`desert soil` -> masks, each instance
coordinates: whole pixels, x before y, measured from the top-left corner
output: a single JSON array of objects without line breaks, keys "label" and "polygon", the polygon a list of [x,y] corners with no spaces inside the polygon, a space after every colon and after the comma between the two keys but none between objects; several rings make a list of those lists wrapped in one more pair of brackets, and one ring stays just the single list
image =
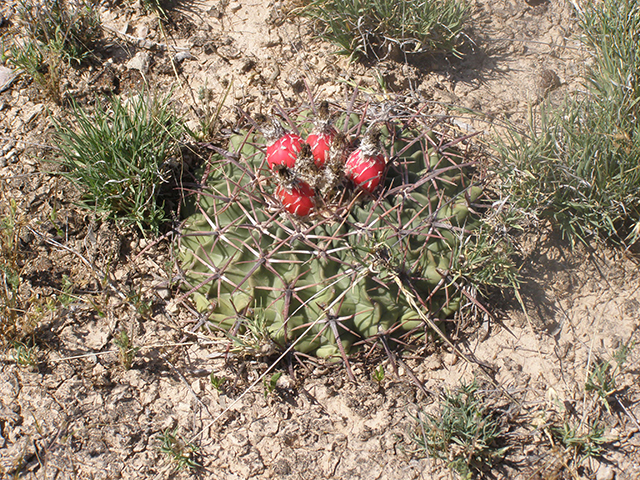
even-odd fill
[{"label": "desert soil", "polygon": [[[25,312],[25,318],[36,319],[37,367],[19,366],[10,347],[3,352],[0,363],[0,478],[73,478],[356,479],[436,479],[453,477],[443,464],[425,457],[411,440],[417,410],[437,411],[439,394],[477,376],[478,370],[440,346],[405,361],[430,394],[425,396],[402,369],[394,376],[386,358],[353,358],[357,384],[348,381],[343,367],[315,362],[284,373],[275,391],[267,395],[262,384],[248,388],[268,367],[266,359],[227,357],[227,341],[197,329],[197,314],[177,302],[170,238],[144,238],[135,231],[95,219],[91,213],[75,206],[79,193],[55,174],[52,117],[64,118],[65,110],[48,100],[26,76],[20,76],[0,94],[0,199],[3,216],[13,198],[24,227],[20,243],[27,258],[21,286],[23,298],[61,298],[66,287],[71,295],[51,310]],[[266,111],[275,100],[288,107],[308,101],[307,85],[315,98],[346,104],[354,85],[378,98],[411,98],[436,116],[460,107],[452,121],[462,129],[482,132],[486,141],[508,121],[521,126],[541,101],[559,102],[566,93],[580,88],[580,76],[590,56],[578,43],[573,1],[470,0],[469,42],[461,59],[439,56],[403,62],[352,63],[333,54],[334,47],[315,38],[309,21],[286,15],[288,2],[195,0],[179,2],[161,31],[156,16],[127,1],[101,7],[105,39],[95,62],[68,72],[63,80],[64,96],[86,103],[103,94],[128,95],[150,85],[153,90],[172,93],[175,106],[196,127],[197,91],[209,88],[215,105],[228,90],[222,117],[228,126],[237,119],[236,106],[251,112]],[[484,385],[509,422],[509,450],[491,478],[520,479],[594,478],[600,480],[640,478],[638,348],[632,348],[626,370],[616,376],[619,389],[611,398],[611,413],[602,413],[608,439],[603,456],[576,465],[558,442],[553,442],[545,426],[566,420],[576,425],[602,407],[583,391],[586,377],[596,359],[610,360],[620,345],[633,344],[640,317],[638,266],[622,253],[604,248],[572,250],[543,223],[520,237],[521,292],[528,316],[510,294],[496,295],[487,302],[497,320],[478,321],[455,333],[457,342],[496,372],[495,379],[521,403],[518,408],[489,384]],[[159,436],[170,429],[197,448],[198,470],[180,470],[161,449]],[[140,349],[129,371],[122,367],[114,339],[124,329]],[[0,5],[2,35],[11,27],[16,0]],[[372,380],[372,371],[383,363],[387,375],[380,385]],[[211,385],[210,374],[227,379],[220,392]],[[386,93],[380,89],[379,79],[386,81]]]}]

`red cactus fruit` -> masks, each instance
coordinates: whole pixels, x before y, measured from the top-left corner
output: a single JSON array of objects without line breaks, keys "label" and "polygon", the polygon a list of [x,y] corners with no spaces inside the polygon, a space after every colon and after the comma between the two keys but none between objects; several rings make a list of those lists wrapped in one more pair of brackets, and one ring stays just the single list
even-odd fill
[{"label": "red cactus fruit", "polygon": [[365,136],[359,148],[350,155],[345,164],[345,176],[354,182],[356,187],[368,193],[373,193],[380,183],[386,164],[385,157],[379,146],[379,133],[375,132]]},{"label": "red cactus fruit", "polygon": [[311,147],[316,165],[320,168],[328,161],[330,153],[331,144],[333,139],[337,133],[331,122],[331,118],[329,110],[329,106],[327,101],[323,101],[320,105],[317,116],[314,122],[315,125],[313,131],[308,136],[306,141]]},{"label": "red cactus fruit", "polygon": [[331,142],[333,138],[334,134],[330,133],[313,133],[307,136],[307,142],[311,147],[316,166],[320,168],[324,166],[325,162],[329,159]]},{"label": "red cactus fruit", "polygon": [[301,146],[304,141],[299,135],[289,132],[291,133],[286,133],[268,145],[266,150],[267,154],[266,158],[270,169],[273,169],[274,165],[283,165],[289,168],[293,168],[298,154],[301,150]]},{"label": "red cactus fruit", "polygon": [[309,215],[315,206],[314,199],[315,194],[312,188],[306,183],[302,181],[297,181],[296,183],[288,188],[281,186],[278,187],[275,192],[276,197],[279,198],[286,210],[293,214],[302,217]]}]

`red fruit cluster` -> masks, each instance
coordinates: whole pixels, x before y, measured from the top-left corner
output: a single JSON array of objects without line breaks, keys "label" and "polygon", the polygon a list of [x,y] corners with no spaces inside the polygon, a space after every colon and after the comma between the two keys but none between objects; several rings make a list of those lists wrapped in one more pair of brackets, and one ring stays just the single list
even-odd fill
[{"label": "red fruit cluster", "polygon": [[[379,133],[368,133],[361,139],[359,147],[351,152],[349,146],[354,142],[349,142],[331,125],[328,113],[328,105],[324,101],[315,127],[305,140],[298,134],[285,131],[275,119],[267,137],[266,159],[270,170],[275,171],[278,185],[275,194],[287,211],[301,217],[311,214],[316,205],[317,197],[325,195],[329,196],[342,186],[349,185],[359,191],[372,194],[380,184],[386,165],[385,156],[379,145]],[[331,198],[321,198],[325,202]]]}]

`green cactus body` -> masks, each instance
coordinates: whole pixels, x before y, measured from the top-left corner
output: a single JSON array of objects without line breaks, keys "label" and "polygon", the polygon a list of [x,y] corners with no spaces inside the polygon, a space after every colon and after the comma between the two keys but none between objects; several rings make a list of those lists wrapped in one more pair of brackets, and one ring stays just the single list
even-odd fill
[{"label": "green cactus body", "polygon": [[[426,329],[395,280],[404,277],[426,302],[432,316],[444,319],[459,310],[462,298],[446,278],[461,230],[473,228],[473,221],[469,206],[483,193],[479,187],[472,187],[464,171],[456,167],[459,155],[437,153],[432,133],[431,141],[416,128],[400,130],[399,125],[387,124],[381,129],[384,146],[398,153],[387,171],[385,187],[375,199],[354,200],[349,207],[322,213],[301,221],[278,208],[258,135],[235,135],[229,141],[229,155],[219,155],[213,159],[209,176],[198,201],[185,222],[179,246],[179,257],[188,292],[198,310],[208,313],[211,322],[226,331],[243,332],[258,310],[264,319],[269,337],[282,348],[294,344],[296,350],[326,358],[340,358],[339,341],[348,353],[355,343],[371,341],[399,324],[399,333]],[[297,117],[303,134],[311,128],[305,114]],[[348,126],[357,126],[361,119],[352,113]],[[335,125],[344,126],[344,116]]]}]

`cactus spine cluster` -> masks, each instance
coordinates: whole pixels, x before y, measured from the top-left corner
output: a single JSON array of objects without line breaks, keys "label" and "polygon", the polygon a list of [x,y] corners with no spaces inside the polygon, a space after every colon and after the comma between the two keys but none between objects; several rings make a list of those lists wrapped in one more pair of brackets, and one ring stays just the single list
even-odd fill
[{"label": "cactus spine cluster", "polygon": [[[443,319],[455,314],[464,298],[457,283],[448,274],[456,260],[461,239],[472,229],[476,220],[471,208],[483,190],[471,183],[464,157],[428,130],[420,116],[373,122],[363,116],[342,114],[330,125],[322,118],[323,131],[331,133],[330,146],[320,154],[322,161],[314,163],[308,147],[299,147],[297,137],[287,137],[287,145],[296,138],[296,164],[275,168],[267,162],[266,151],[274,141],[253,128],[230,138],[228,152],[213,156],[208,175],[194,199],[193,213],[186,219],[178,250],[186,285],[186,294],[213,324],[235,335],[259,319],[271,340],[282,349],[293,345],[297,351],[327,358],[345,357],[354,347],[375,342],[381,335],[397,339],[425,332],[425,325],[403,292],[403,283],[419,296],[420,305],[431,318]],[[360,188],[349,176],[343,164],[362,146],[370,149],[368,155],[378,163],[384,150],[388,157],[374,188]],[[312,182],[304,177],[305,168],[325,177],[314,185],[313,209],[303,211],[287,208],[287,200],[278,193],[284,188],[280,176],[285,175],[295,185]],[[309,119],[314,116],[304,112],[297,115],[291,126],[303,138],[311,132],[313,136],[312,152],[318,145],[318,128]],[[380,152],[367,143],[365,132],[375,131]]]}]

